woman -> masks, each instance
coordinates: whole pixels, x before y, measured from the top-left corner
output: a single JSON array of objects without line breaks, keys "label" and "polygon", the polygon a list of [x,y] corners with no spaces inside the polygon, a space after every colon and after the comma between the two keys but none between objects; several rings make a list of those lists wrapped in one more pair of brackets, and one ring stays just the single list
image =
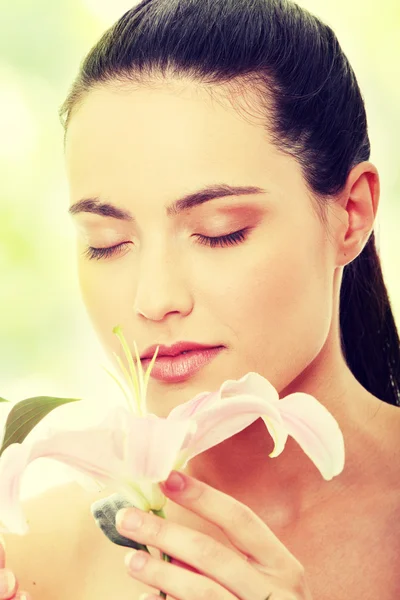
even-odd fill
[{"label": "woman", "polygon": [[[162,590],[175,599],[201,598],[259,600],[374,598],[389,600],[400,597],[400,579],[393,565],[400,552],[399,509],[400,358],[399,339],[383,277],[373,229],[379,201],[379,174],[371,162],[365,108],[357,80],[331,28],[292,2],[281,0],[143,0],[110,28],[88,54],[60,112],[65,129],[65,153],[71,200],[70,212],[78,233],[79,275],[83,298],[93,325],[110,358],[121,351],[112,329],[119,322],[128,340],[136,339],[141,354],[149,345],[189,341],[222,349],[197,371],[181,371],[179,376],[153,375],[149,385],[149,409],[160,416],[204,390],[218,389],[222,382],[255,371],[268,378],[282,397],[299,390],[313,395],[328,408],[341,426],[346,446],[346,465],[341,475],[326,483],[293,439],[277,460],[267,460],[272,443],[261,420],[188,463],[188,493],[169,497],[166,522],[149,515],[140,531],[118,528],[125,536],[170,552],[181,563],[167,564],[152,556],[139,571],[123,566],[126,549],[111,544],[96,527],[87,507],[98,497],[73,484],[53,489],[27,503],[31,531],[25,538],[7,537],[7,564],[33,599],[137,598],[141,592]],[[18,597],[14,580],[6,598]]]}]

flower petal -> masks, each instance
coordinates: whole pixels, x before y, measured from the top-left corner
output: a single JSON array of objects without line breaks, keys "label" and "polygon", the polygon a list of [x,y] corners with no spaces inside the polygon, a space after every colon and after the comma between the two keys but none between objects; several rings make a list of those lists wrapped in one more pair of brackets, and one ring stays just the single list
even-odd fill
[{"label": "flower petal", "polygon": [[168,415],[167,419],[184,418],[190,418],[196,413],[206,410],[210,407],[214,408],[214,404],[221,398],[228,398],[242,394],[258,396],[259,398],[266,399],[272,402],[276,402],[280,399],[276,390],[268,380],[256,372],[249,372],[238,380],[227,380],[221,385],[219,390],[215,392],[202,392],[198,394],[190,400],[173,408]]},{"label": "flower petal", "polygon": [[131,417],[130,428],[127,438],[126,453],[126,477],[130,477],[145,490],[148,485],[149,492],[154,493],[150,485],[165,480],[174,466],[181,450],[182,444],[189,434],[193,434],[196,429],[196,423],[189,419],[170,420],[149,414],[144,417]]},{"label": "flower petal", "polygon": [[167,417],[170,420],[190,418],[196,413],[202,410],[206,410],[209,404],[213,405],[220,397],[220,391],[215,392],[202,392],[198,394],[190,400],[184,403],[178,405],[171,410]]},{"label": "flower petal", "polygon": [[263,418],[269,432],[273,438],[275,446],[270,456],[277,456],[283,451],[288,436],[279,413],[279,396],[276,390],[268,380],[256,372],[249,372],[238,380],[226,380],[217,392],[202,392],[187,402],[176,407],[170,411],[167,420],[173,420],[183,418],[193,418],[199,426],[194,434],[189,434],[183,444],[179,462],[175,468],[180,468],[186,466],[187,462],[196,455],[232,436],[248,426],[258,418]]},{"label": "flower petal", "polygon": [[337,422],[325,406],[309,394],[298,392],[282,398],[279,402],[279,407],[282,418],[289,434],[294,438],[320,471],[325,480],[330,480],[344,469],[345,452],[343,435]]},{"label": "flower petal", "polygon": [[0,521],[2,525],[0,529],[2,533],[10,532],[23,535],[28,531],[28,526],[22,510],[22,506],[20,502],[20,491],[22,474],[30,460],[30,455],[31,449],[27,444],[15,443],[7,447],[2,454],[0,461]]},{"label": "flower petal", "polygon": [[231,398],[215,399],[214,406],[208,405],[208,409],[197,412],[191,418],[197,423],[197,430],[187,436],[182,446],[182,455],[185,459],[178,464],[185,466],[189,460],[198,454],[218,444],[247,427],[260,417],[263,419],[275,443],[275,447],[272,455],[278,455],[284,448],[287,438],[287,432],[279,412],[278,403],[252,396],[242,394]]},{"label": "flower petal", "polygon": [[57,431],[44,435],[39,439],[31,442],[28,438],[22,443],[11,444],[3,453],[0,458],[0,520],[15,533],[22,534],[26,532],[26,522],[22,514],[19,499],[19,494],[22,476],[25,469],[29,464],[38,458],[45,457],[58,460],[104,483],[116,483],[123,467],[123,449],[124,425],[122,421],[126,414],[131,414],[120,406],[112,409],[103,423],[91,429],[70,431]]},{"label": "flower petal", "polygon": [[279,399],[279,395],[277,391],[269,381],[258,373],[254,372],[249,372],[238,380],[227,380],[221,385],[220,389],[222,397],[229,397],[241,394],[245,394],[257,396],[270,402],[277,402]]}]

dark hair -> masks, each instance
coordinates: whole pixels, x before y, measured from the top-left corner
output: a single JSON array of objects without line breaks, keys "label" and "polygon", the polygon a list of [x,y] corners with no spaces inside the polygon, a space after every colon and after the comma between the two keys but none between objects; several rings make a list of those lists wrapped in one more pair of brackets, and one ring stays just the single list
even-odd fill
[{"label": "dark hair", "polygon": [[[233,92],[236,99],[245,101],[247,114],[257,115],[279,151],[290,155],[298,161],[316,210],[325,226],[327,205],[343,190],[352,167],[370,158],[370,146],[364,102],[354,73],[332,29],[311,13],[288,0],[144,0],[125,14],[103,34],[82,62],[79,72],[59,113],[66,134],[71,114],[83,101],[88,91],[99,86],[152,85],[169,77],[192,79],[212,94],[217,90]],[[340,295],[340,324],[342,352],[349,367],[356,378],[369,392],[389,404],[400,405],[400,342],[372,231],[366,244],[358,257],[344,267]],[[247,97],[247,91],[257,92],[257,103]]]}]

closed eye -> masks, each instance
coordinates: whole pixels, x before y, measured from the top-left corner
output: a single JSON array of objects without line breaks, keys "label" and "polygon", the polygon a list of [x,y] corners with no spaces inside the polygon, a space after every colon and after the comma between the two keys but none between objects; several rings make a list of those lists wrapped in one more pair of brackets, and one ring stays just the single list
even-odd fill
[{"label": "closed eye", "polygon": [[[196,234],[200,244],[209,246],[210,247],[222,247],[240,244],[247,239],[249,228],[245,228],[241,230],[221,236],[214,237],[204,236],[200,234]],[[115,246],[104,248],[87,247],[82,254],[90,260],[107,258],[121,253],[122,251],[130,242],[124,242]]]}]

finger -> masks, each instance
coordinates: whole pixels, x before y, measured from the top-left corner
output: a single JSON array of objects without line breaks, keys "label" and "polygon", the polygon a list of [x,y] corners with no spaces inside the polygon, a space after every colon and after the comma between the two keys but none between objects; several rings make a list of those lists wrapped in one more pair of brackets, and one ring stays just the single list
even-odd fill
[{"label": "finger", "polygon": [[262,565],[266,565],[276,572],[283,572],[294,567],[296,560],[286,547],[273,533],[260,517],[253,512],[249,507],[230,496],[194,478],[179,472],[179,476],[183,478],[185,486],[181,491],[169,491],[165,485],[160,484],[162,491],[176,503],[181,505],[218,526],[224,533],[233,545],[246,555]]},{"label": "finger", "polygon": [[[138,600],[159,600],[160,596],[158,595],[143,593],[139,598]],[[177,600],[174,598],[172,598],[169,594],[168,599],[169,600]]]},{"label": "finger", "polygon": [[15,600],[32,600],[32,596],[26,592],[22,591],[20,593],[19,591],[15,597]]},{"label": "finger", "polygon": [[199,572],[196,568],[191,566],[184,562],[176,558],[172,558],[171,561],[171,563],[176,565],[180,567],[181,568],[187,569],[190,571],[197,573],[199,573]]},{"label": "finger", "polygon": [[0,535],[0,569],[3,569],[5,566],[5,541],[2,535]]},{"label": "finger", "polygon": [[193,596],[193,590],[196,590],[196,597],[203,598],[214,598],[220,600],[238,600],[235,596],[215,582],[200,574],[195,574],[170,563],[156,559],[146,552],[138,551],[133,551],[126,555],[125,563],[128,569],[129,575],[152,587],[154,587],[179,600],[186,600]]},{"label": "finger", "polygon": [[[160,596],[159,594],[157,595],[149,593],[144,593],[139,596],[138,600],[160,600]],[[168,595],[168,600],[178,600],[177,598],[173,597],[169,594]]]},{"label": "finger", "polygon": [[[196,569],[200,575],[205,575],[240,598],[257,597],[259,590],[265,583],[265,577],[246,561],[244,557],[220,542],[205,534],[163,518],[134,508],[127,508],[117,512],[116,528],[124,536],[149,546],[158,548],[168,555],[183,561]],[[140,517],[142,523],[131,529],[129,524],[134,516]]]},{"label": "finger", "polygon": [[14,575],[10,569],[4,568],[0,570],[0,600],[9,600],[16,597],[15,596],[18,588],[18,584]]}]

